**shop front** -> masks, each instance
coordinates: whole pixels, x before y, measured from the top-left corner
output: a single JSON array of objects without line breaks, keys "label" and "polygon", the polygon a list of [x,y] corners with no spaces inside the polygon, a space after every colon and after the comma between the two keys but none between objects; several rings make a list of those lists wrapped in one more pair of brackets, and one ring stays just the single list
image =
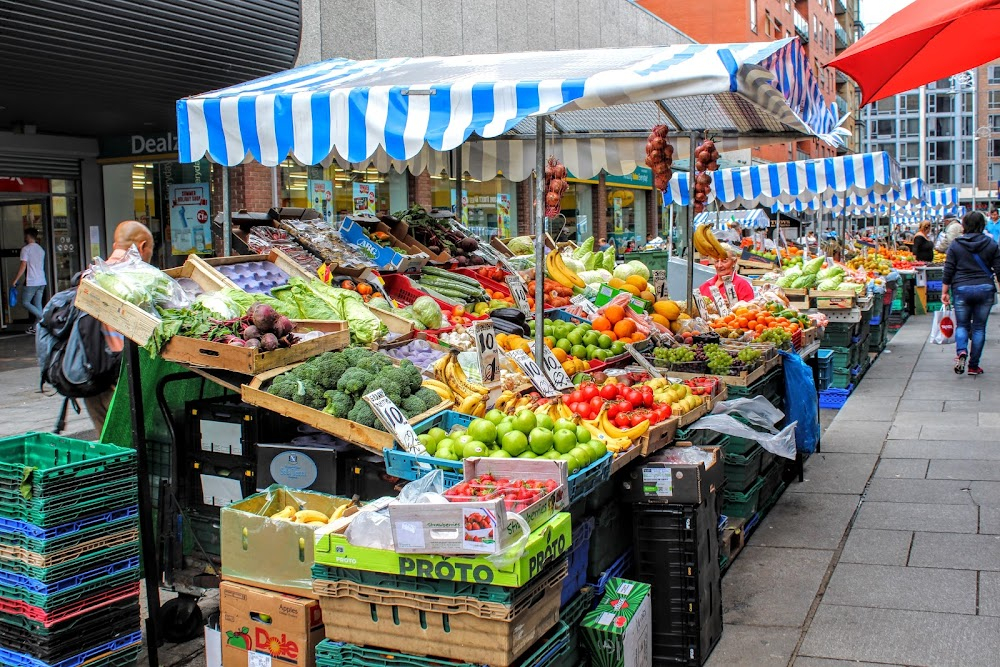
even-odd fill
[{"label": "shop front", "polygon": [[502,175],[487,181],[482,181],[466,176],[463,182],[464,189],[461,207],[456,206],[456,180],[443,173],[431,176],[431,201],[433,209],[441,209],[459,212],[462,222],[479,238],[486,241],[495,236],[506,238],[517,235],[517,189],[516,184],[506,179]]},{"label": "shop front", "polygon": [[377,169],[371,167],[362,170],[344,169],[336,165],[326,167],[300,165],[290,159],[281,163],[278,178],[278,198],[282,206],[291,207],[312,208],[322,213],[329,222],[354,214],[383,215],[407,208],[407,175],[391,171],[387,174],[380,174]]}]

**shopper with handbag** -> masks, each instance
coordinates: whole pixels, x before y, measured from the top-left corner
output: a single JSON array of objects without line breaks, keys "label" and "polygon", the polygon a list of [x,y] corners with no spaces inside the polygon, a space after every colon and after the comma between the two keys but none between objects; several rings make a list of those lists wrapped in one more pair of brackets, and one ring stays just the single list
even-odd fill
[{"label": "shopper with handbag", "polygon": [[974,211],[965,215],[962,221],[963,232],[948,248],[943,272],[942,303],[946,308],[954,301],[956,320],[956,357],[954,371],[958,374],[965,373],[968,362],[968,375],[981,375],[983,371],[980,362],[985,342],[987,321],[995,299],[996,291],[995,279],[1000,277],[1000,251],[996,242],[984,232],[987,220],[981,212]]}]

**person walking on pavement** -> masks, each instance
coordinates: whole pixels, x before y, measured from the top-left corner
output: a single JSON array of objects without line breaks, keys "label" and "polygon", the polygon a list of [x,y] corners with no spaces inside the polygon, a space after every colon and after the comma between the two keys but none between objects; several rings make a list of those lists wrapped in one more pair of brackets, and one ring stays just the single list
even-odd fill
[{"label": "person walking on pavement", "polygon": [[24,230],[25,245],[20,252],[20,265],[12,284],[16,288],[23,275],[25,279],[25,285],[22,289],[21,296],[22,303],[34,319],[25,333],[35,335],[35,324],[41,319],[44,292],[47,283],[45,273],[45,251],[37,242],[39,233],[35,227],[29,227]]},{"label": "person walking on pavement", "polygon": [[996,242],[1000,245],[1000,211],[994,209],[989,212],[989,221],[987,222],[985,232]]},{"label": "person walking on pavement", "polygon": [[968,375],[981,375],[983,371],[980,362],[985,342],[987,321],[996,295],[995,278],[1000,278],[1000,249],[995,241],[984,233],[986,222],[985,216],[976,210],[965,215],[962,221],[963,233],[951,243],[948,248],[943,273],[942,302],[946,307],[954,300],[955,316],[956,362],[953,370],[958,374],[965,373],[968,361]]}]

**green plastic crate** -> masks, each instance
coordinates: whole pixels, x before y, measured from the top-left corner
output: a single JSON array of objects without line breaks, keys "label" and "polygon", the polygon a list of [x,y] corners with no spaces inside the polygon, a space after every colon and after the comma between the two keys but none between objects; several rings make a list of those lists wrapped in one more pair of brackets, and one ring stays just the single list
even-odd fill
[{"label": "green plastic crate", "polygon": [[476,664],[394,652],[323,639],[316,647],[316,667],[483,667]]},{"label": "green plastic crate", "polygon": [[756,481],[761,469],[761,463],[763,449],[759,446],[750,449],[746,455],[725,453],[724,460],[725,481],[727,490],[743,492],[750,488]]},{"label": "green plastic crate", "polygon": [[856,348],[852,346],[850,347],[834,347],[826,348],[833,352],[833,368],[850,368],[855,364],[856,356]]},{"label": "green plastic crate", "polygon": [[[29,514],[34,516],[51,515],[71,516],[79,506],[86,504],[90,505],[130,491],[137,499],[138,489],[138,480],[134,475],[128,478],[120,478],[102,483],[82,487],[77,490],[55,495],[44,495],[27,499],[17,491],[0,490],[0,516],[11,518],[20,518]],[[73,520],[69,517],[66,521]]]},{"label": "green plastic crate", "polygon": [[46,595],[26,590],[18,586],[9,586],[5,584],[0,584],[0,597],[25,603],[47,612],[55,611],[62,607],[75,603],[89,596],[95,595],[126,584],[137,582],[139,578],[138,558],[134,567],[96,578],[90,580],[84,583],[50,595]]},{"label": "green plastic crate", "polygon": [[844,389],[854,382],[856,376],[853,372],[853,369],[834,369],[831,385],[833,388]]},{"label": "green plastic crate", "polygon": [[734,492],[727,489],[724,494],[723,510],[723,514],[729,517],[750,517],[757,511],[759,496],[760,492],[764,485],[764,478],[758,478],[756,482],[745,492]]},{"label": "green plastic crate", "polygon": [[54,512],[38,512],[31,509],[5,503],[0,503],[0,516],[29,523],[42,528],[49,528],[90,516],[105,513],[118,509],[133,506],[138,503],[138,490],[134,484],[132,488],[126,487],[101,497],[81,502],[71,508]]},{"label": "green plastic crate", "polygon": [[103,565],[122,561],[139,555],[139,545],[138,540],[93,552],[91,554],[49,567],[38,567],[19,560],[0,558],[0,570],[23,575],[44,583],[55,582],[93,570]]},{"label": "green plastic crate", "polygon": [[53,492],[60,482],[70,482],[104,472],[108,466],[124,463],[136,463],[134,450],[106,444],[102,444],[67,438],[47,433],[27,433],[21,435],[0,439],[0,478],[18,483],[30,483],[32,495],[38,496]]}]

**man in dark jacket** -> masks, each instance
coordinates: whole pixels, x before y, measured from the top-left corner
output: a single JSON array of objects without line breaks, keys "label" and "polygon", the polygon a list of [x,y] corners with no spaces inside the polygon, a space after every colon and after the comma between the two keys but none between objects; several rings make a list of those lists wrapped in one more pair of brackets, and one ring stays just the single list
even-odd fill
[{"label": "man in dark jacket", "polygon": [[985,216],[976,210],[967,214],[962,220],[963,234],[954,240],[948,248],[943,274],[942,303],[947,307],[951,302],[953,296],[956,320],[956,363],[954,369],[957,374],[965,373],[967,360],[969,375],[979,375],[983,373],[980,360],[985,342],[987,320],[995,299],[995,277],[1000,278],[1000,249],[990,236],[983,233],[986,223]]}]

